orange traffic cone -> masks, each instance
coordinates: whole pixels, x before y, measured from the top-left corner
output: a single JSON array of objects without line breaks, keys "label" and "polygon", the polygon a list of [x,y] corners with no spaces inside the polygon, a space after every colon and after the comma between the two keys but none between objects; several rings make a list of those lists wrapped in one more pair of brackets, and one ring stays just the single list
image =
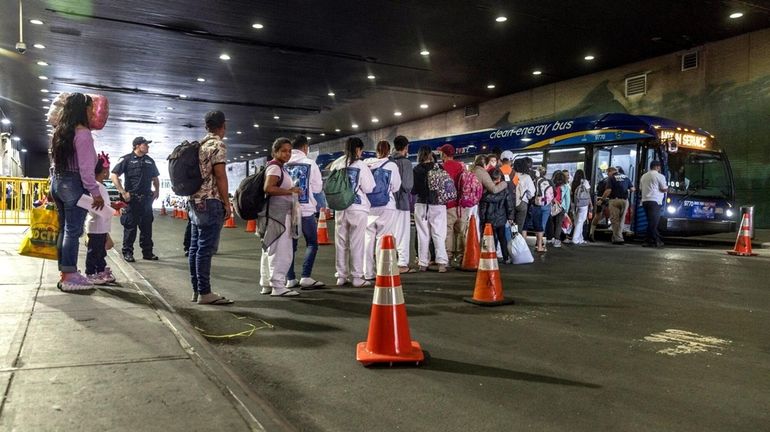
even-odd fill
[{"label": "orange traffic cone", "polygon": [[733,250],[726,252],[731,255],[744,256],[757,256],[758,254],[752,252],[751,238],[750,236],[751,222],[749,213],[744,213],[743,216],[742,221],[735,245]]},{"label": "orange traffic cone", "polygon": [[465,250],[463,257],[463,261],[459,270],[466,271],[477,271],[480,257],[480,243],[478,239],[478,230],[475,215],[471,215],[467,229]]},{"label": "orange traffic cone", "polygon": [[503,295],[503,291],[496,253],[496,248],[491,224],[487,223],[484,228],[484,233],[482,243],[482,250],[479,262],[474,292],[472,298],[463,298],[464,301],[483,306],[496,306],[514,303],[513,299],[506,299]]},{"label": "orange traffic cone", "polygon": [[163,203],[160,210],[160,216],[166,216],[167,214],[167,210],[166,212],[165,206]]},{"label": "orange traffic cone", "polygon": [[331,245],[328,234],[328,230],[326,220],[327,219],[326,210],[328,209],[322,208],[319,214],[319,218],[317,230],[317,237],[319,245]]},{"label": "orange traffic cone", "polygon": [[381,248],[379,252],[377,263],[377,273],[374,291],[367,341],[357,344],[356,359],[365,366],[376,363],[413,362],[417,364],[424,359],[424,355],[418,342],[411,339],[398,266],[397,253],[395,249],[395,238],[391,235],[385,235],[381,240]]},{"label": "orange traffic cone", "polygon": [[231,203],[231,214],[230,218],[227,219],[224,225],[224,228],[237,228],[234,217],[234,212]]},{"label": "orange traffic cone", "polygon": [[247,223],[245,232],[251,233],[255,233],[256,231],[256,220],[248,220]]},{"label": "orange traffic cone", "polygon": [[173,212],[173,218],[181,218],[180,213],[180,209],[178,207],[174,207]]},{"label": "orange traffic cone", "polygon": [[184,220],[188,220],[188,211],[186,209],[182,209],[181,212],[181,219]]}]

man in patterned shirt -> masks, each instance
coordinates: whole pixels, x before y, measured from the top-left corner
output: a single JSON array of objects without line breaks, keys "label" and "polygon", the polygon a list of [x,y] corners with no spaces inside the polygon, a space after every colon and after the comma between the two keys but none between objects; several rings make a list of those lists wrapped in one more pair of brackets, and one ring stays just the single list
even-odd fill
[{"label": "man in patterned shirt", "polygon": [[193,292],[192,300],[199,304],[220,305],[231,304],[233,301],[211,291],[210,276],[212,256],[216,248],[224,221],[232,215],[228,192],[228,183],[225,166],[226,158],[226,147],[223,141],[226,129],[224,112],[212,111],[205,115],[205,123],[208,133],[201,142],[199,153],[201,175],[204,180],[199,190],[189,197],[189,218],[191,222],[191,240],[188,259]]}]

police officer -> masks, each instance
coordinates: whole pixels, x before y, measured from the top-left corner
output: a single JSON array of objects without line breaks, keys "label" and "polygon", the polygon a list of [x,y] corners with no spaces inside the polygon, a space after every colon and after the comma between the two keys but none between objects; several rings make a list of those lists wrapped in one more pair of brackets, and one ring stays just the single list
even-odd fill
[{"label": "police officer", "polygon": [[[158,260],[157,256],[153,254],[152,227],[153,218],[152,203],[159,198],[159,172],[154,160],[147,155],[151,141],[140,136],[133,139],[133,152],[123,156],[112,170],[111,179],[123,199],[128,205],[123,211],[121,222],[124,228],[122,252],[124,259],[128,262],[134,262],[133,247],[138,227],[141,232],[139,241],[142,252],[143,260]],[[125,176],[125,189],[120,179],[121,174]]]}]

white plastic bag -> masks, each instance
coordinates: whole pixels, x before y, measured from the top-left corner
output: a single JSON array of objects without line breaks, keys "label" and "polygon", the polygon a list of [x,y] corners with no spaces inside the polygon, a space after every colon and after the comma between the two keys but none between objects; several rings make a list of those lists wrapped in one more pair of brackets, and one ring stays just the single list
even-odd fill
[{"label": "white plastic bag", "polygon": [[534,262],[534,258],[523,236],[515,232],[514,231],[512,238],[508,243],[508,248],[513,264],[526,264]]}]

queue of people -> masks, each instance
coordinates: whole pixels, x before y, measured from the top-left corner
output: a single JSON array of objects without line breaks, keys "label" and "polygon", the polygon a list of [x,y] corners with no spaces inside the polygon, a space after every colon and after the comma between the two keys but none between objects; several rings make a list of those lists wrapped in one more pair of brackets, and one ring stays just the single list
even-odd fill
[{"label": "queue of people", "polygon": [[[449,143],[438,148],[438,157],[427,145],[418,149],[416,166],[407,159],[409,140],[399,135],[392,143],[383,140],[376,144],[376,157],[362,161],[364,142],[353,136],[346,141],[344,154],[330,165],[330,170],[345,170],[355,194],[351,205],[335,214],[335,274],[337,286],[349,284],[357,288],[370,286],[376,275],[376,252],[381,238],[388,233],[396,237],[400,273],[425,272],[433,265],[440,274],[462,261],[468,229],[480,229],[491,223],[501,262],[511,263],[508,244],[513,235],[535,233],[535,251],[544,254],[548,245],[584,244],[584,226],[592,239],[603,208],[609,208],[614,244],[622,244],[622,223],[634,185],[618,168],[608,167],[607,176],[594,190],[582,169],[573,173],[557,170],[548,178],[544,167],[534,167],[531,158],[514,159],[512,152],[477,156],[470,167],[454,159],[456,149]],[[262,294],[287,297],[300,295],[300,290],[324,289],[327,285],[311,276],[318,249],[316,207],[323,185],[319,168],[308,156],[308,139],[300,135],[293,140],[278,138],[272,143],[272,159],[265,169],[264,192],[267,203],[258,220],[262,251],[259,280]],[[52,194],[57,203],[62,227],[59,242],[60,289],[68,292],[115,280],[104,261],[110,231],[102,224],[92,223],[85,277],[76,270],[78,240],[83,231],[87,210],[77,206],[77,200],[85,193],[93,197],[93,209],[98,212],[110,199],[100,182],[106,179],[110,164],[105,154],[97,158],[86,116],[88,95],[74,94],[68,98],[53,138]],[[225,114],[220,111],[208,112],[204,119],[207,132],[198,150],[202,185],[189,199],[189,238],[184,239],[194,301],[200,304],[223,305],[233,301],[211,290],[210,272],[223,224],[232,214],[225,166],[228,151],[223,141],[226,130]],[[140,243],[144,259],[158,260],[152,252],[151,227],[152,217],[149,204],[158,196],[157,169],[147,154],[150,141],[139,136],[133,143],[134,151],[124,156],[112,172],[113,181],[130,208],[120,217],[124,227],[123,257],[133,262],[133,244],[138,226],[141,232]],[[662,246],[654,218],[659,213],[666,182],[657,171],[660,164],[654,161],[642,181],[644,206],[651,220],[646,246]],[[299,279],[294,270],[296,248],[301,235],[307,246]],[[416,230],[416,261],[410,266],[410,218],[413,213]],[[468,226],[471,214],[477,216],[478,226]],[[125,174],[125,185],[118,179]]]}]

